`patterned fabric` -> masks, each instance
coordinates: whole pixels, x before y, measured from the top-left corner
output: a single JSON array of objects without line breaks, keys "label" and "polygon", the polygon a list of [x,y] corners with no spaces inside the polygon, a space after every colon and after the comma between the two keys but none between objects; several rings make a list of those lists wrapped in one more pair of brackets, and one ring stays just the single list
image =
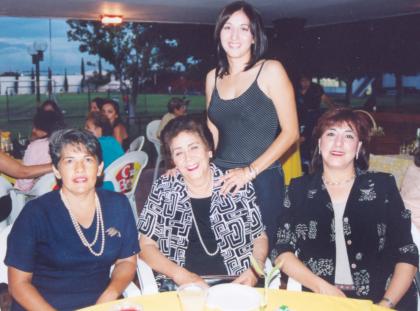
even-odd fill
[{"label": "patterned fabric", "polygon": [[[192,208],[183,177],[179,173],[174,177],[161,176],[153,185],[139,219],[139,231],[157,242],[161,252],[171,260],[181,266],[185,266],[185,254],[189,243],[188,238],[192,223]],[[252,184],[249,183],[235,195],[221,196],[220,191],[221,185],[213,187],[210,211],[210,223],[223,258],[226,269],[229,275],[238,275],[246,270],[249,266],[249,258],[252,253],[253,242],[264,230],[259,209],[255,202],[256,198]],[[212,164],[211,168],[213,173],[215,184],[222,175],[222,171]]]},{"label": "patterned fabric", "polygon": [[[342,220],[351,273],[357,296],[377,301],[383,297],[386,284],[394,269],[396,263],[403,262],[418,266],[418,250],[412,240],[410,229],[410,215],[405,211],[403,203],[392,175],[384,173],[364,172],[358,172],[357,176],[347,202]],[[315,274],[334,285],[336,252],[335,246],[334,215],[330,198],[321,177],[321,172],[313,175],[307,175],[292,181],[287,193],[277,237],[276,251],[272,253],[273,257],[285,252],[296,252],[298,257]]]}]

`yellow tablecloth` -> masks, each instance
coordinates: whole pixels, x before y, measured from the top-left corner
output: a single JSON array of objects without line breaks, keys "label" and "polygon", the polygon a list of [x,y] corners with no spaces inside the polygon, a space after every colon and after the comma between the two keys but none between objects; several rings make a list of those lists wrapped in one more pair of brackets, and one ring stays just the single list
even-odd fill
[{"label": "yellow tablecloth", "polygon": [[[268,307],[264,311],[276,311],[282,305],[287,305],[293,311],[381,311],[390,310],[378,306],[367,300],[360,300],[343,298],[327,296],[304,292],[297,292],[269,289]],[[119,304],[125,304],[134,303],[142,305],[144,311],[181,311],[181,307],[176,292],[159,293],[161,294],[139,296],[116,301],[83,309],[85,311],[109,311]],[[263,289],[258,289],[261,294],[263,294]]]},{"label": "yellow tablecloth", "polygon": [[413,163],[413,157],[408,155],[403,155],[399,154],[395,155],[375,155],[371,154],[369,161],[369,170],[390,173],[394,175],[398,188],[400,189],[402,181],[407,170],[409,165]]}]

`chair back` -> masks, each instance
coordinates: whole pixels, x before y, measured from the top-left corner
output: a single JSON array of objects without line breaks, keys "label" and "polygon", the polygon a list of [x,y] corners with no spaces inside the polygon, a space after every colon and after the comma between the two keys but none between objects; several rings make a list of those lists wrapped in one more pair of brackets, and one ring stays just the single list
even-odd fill
[{"label": "chair back", "polygon": [[5,178],[2,176],[0,176],[0,197],[2,197],[9,194],[9,192],[12,188],[13,187],[11,183]]},{"label": "chair back", "polygon": [[144,136],[139,136],[131,142],[129,147],[128,152],[135,151],[140,151],[142,148],[144,144],[145,138]]},{"label": "chair back", "polygon": [[138,217],[135,199],[135,191],[142,171],[148,162],[148,155],[142,151],[133,151],[125,154],[113,162],[105,169],[104,176],[104,180],[112,183],[115,191],[126,195],[130,202],[136,222]]},{"label": "chair back", "polygon": [[152,269],[147,265],[148,264],[138,257],[137,258],[137,274],[139,282],[139,284],[142,295],[147,294],[154,294],[158,293],[158,287]]},{"label": "chair back", "polygon": [[27,202],[53,190],[57,184],[57,182],[54,173],[47,173],[39,178],[35,183],[31,190],[27,192],[23,192],[15,188],[13,188],[10,192],[11,197],[12,201],[12,209],[11,213],[9,217],[9,223],[13,224]]},{"label": "chair back", "polygon": [[147,125],[146,130],[146,135],[148,140],[153,143],[155,147],[158,154],[159,156],[161,152],[160,150],[161,144],[161,143],[157,136],[157,131],[158,131],[161,120],[153,120]]},{"label": "chair back", "polygon": [[7,247],[7,239],[9,234],[12,227],[12,225],[8,225],[8,226],[0,231],[0,283],[8,284],[7,270],[7,266],[4,264],[4,260],[6,255]]},{"label": "chair back", "polygon": [[57,184],[57,181],[55,177],[54,173],[51,172],[42,176],[37,180],[32,188],[27,194],[27,196],[32,197],[38,197],[44,194],[53,190]]}]

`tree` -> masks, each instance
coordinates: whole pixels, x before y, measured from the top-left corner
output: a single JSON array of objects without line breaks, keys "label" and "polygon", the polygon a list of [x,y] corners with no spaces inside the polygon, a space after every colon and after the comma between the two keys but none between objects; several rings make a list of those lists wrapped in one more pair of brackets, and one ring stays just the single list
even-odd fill
[{"label": "tree", "polygon": [[81,62],[81,72],[82,78],[80,88],[82,93],[85,85],[86,76],[85,78],[85,67],[84,60],[82,57]]},{"label": "tree", "polygon": [[102,77],[102,64],[101,57],[99,57],[98,64],[98,73],[99,77]]},{"label": "tree", "polygon": [[31,94],[35,94],[35,75],[34,70],[35,69],[31,68],[31,76],[30,91]]},{"label": "tree", "polygon": [[67,76],[67,72],[65,68],[64,79],[63,84],[64,92],[66,92],[67,93],[69,89],[68,79]]},{"label": "tree", "polygon": [[15,73],[14,89],[14,94],[16,95],[18,94],[19,84],[19,74],[17,73]]},{"label": "tree", "polygon": [[129,111],[130,117],[134,117],[134,106],[141,88],[147,80],[152,80],[156,73],[171,71],[175,63],[179,62],[186,64],[187,58],[193,55],[189,52],[195,48],[203,49],[204,44],[191,44],[191,40],[185,40],[188,44],[182,47],[177,39],[180,33],[187,37],[188,33],[180,32],[176,26],[164,24],[126,23],[120,26],[103,27],[99,22],[68,20],[70,29],[67,33],[69,40],[80,42],[79,50],[93,55],[97,55],[113,66],[115,76],[120,82],[120,89],[130,89],[130,107]]},{"label": "tree", "polygon": [[48,68],[48,81],[47,88],[49,96],[53,95],[52,94],[52,73],[51,68]]}]

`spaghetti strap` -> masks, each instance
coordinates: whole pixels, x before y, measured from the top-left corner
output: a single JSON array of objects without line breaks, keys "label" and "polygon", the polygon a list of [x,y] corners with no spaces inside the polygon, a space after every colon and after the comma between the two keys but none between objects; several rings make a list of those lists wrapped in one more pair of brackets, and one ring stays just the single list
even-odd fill
[{"label": "spaghetti strap", "polygon": [[265,61],[266,60],[264,60],[261,65],[257,75],[255,81],[257,80],[264,65]]}]

